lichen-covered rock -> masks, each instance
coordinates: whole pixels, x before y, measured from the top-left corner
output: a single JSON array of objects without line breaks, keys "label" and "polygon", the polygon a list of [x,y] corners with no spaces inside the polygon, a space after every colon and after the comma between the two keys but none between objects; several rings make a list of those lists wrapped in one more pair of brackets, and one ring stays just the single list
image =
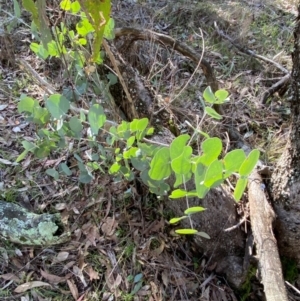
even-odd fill
[{"label": "lichen-covered rock", "polygon": [[16,204],[3,201],[0,201],[0,238],[24,245],[37,246],[46,246],[59,244],[68,240],[70,234],[66,233],[60,236],[59,234],[63,232],[63,228],[59,214],[43,214],[39,215],[28,211],[24,208]]}]

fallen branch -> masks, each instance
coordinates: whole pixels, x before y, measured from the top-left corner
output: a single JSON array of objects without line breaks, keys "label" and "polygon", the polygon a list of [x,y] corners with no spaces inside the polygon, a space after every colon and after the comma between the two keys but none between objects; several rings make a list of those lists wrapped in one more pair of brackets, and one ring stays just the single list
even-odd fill
[{"label": "fallen branch", "polygon": [[256,250],[259,262],[259,271],[262,278],[262,282],[264,286],[264,290],[267,301],[288,301],[288,299],[283,277],[282,272],[281,264],[278,251],[276,239],[275,239],[272,228],[273,221],[275,220],[275,214],[271,206],[267,201],[262,184],[262,179],[258,172],[255,170],[251,175],[249,179],[248,189],[250,212],[251,225],[256,246]]},{"label": "fallen branch", "polygon": [[174,39],[169,36],[151,31],[146,29],[124,28],[116,28],[115,31],[115,37],[119,38],[123,36],[131,36],[132,41],[139,40],[153,41],[154,42],[170,47],[176,51],[189,58],[197,64],[201,61],[200,65],[207,80],[207,84],[211,87],[213,91],[218,91],[218,83],[214,74],[213,69],[209,63],[196,52],[191,48],[185,44],[178,41]]},{"label": "fallen branch", "polygon": [[261,98],[261,103],[264,104],[266,103],[267,99],[271,96],[276,92],[279,90],[289,82],[291,78],[291,75],[289,74],[287,74],[283,77],[277,82],[269,88],[269,89],[264,92]]}]

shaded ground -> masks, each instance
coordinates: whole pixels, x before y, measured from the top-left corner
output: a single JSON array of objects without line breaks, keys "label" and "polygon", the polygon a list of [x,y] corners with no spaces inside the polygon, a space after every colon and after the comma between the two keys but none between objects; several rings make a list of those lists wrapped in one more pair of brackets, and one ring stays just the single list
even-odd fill
[{"label": "shaded ground", "polygon": [[[52,60],[45,62],[37,59],[28,49],[31,39],[30,30],[21,24],[1,43],[0,94],[0,181],[1,197],[7,201],[15,201],[36,212],[60,212],[67,227],[72,233],[72,241],[62,246],[38,249],[19,247],[2,240],[0,251],[1,265],[0,300],[53,300],[228,300],[262,300],[262,289],[256,282],[248,283],[243,292],[234,292],[222,277],[214,275],[214,267],[206,266],[207,258],[199,255],[190,240],[176,237],[166,222],[173,214],[166,211],[164,205],[132,183],[114,183],[110,177],[99,176],[91,185],[78,184],[77,176],[56,181],[44,173],[47,168],[58,164],[67,154],[57,154],[46,160],[41,161],[29,155],[19,166],[13,163],[23,150],[20,142],[25,136],[29,141],[34,138],[35,128],[17,112],[17,105],[20,94],[25,93],[42,100],[45,92],[11,57],[3,57],[4,41],[8,56],[11,43],[15,44],[16,56],[24,59],[54,87],[60,89],[68,84],[61,82],[59,64]],[[267,106],[261,106],[259,100],[264,91],[284,74],[274,66],[240,53],[236,48],[216,34],[214,22],[239,44],[276,61],[291,71],[292,32],[296,9],[291,1],[262,2],[254,1],[212,1],[208,3],[197,1],[178,1],[170,3],[166,1],[114,1],[113,15],[118,26],[142,27],[164,33],[190,45],[204,55],[214,67],[221,87],[230,91],[231,101],[225,108],[228,123],[238,121],[240,132],[252,146],[260,149],[266,162],[273,164],[281,152],[286,134],[289,115],[287,96],[273,95],[268,101]],[[193,74],[195,66],[185,58],[162,47],[157,47],[152,44],[137,43],[133,48],[128,59],[145,77],[165,106],[175,114],[178,126],[187,118],[192,122],[201,114],[200,96],[206,86],[201,70]],[[25,286],[33,281],[42,281],[41,286],[30,290]],[[4,27],[9,15],[1,12],[0,28]],[[1,5],[5,11],[12,12],[12,5],[1,0]],[[214,132],[215,124],[209,120],[204,129]],[[246,210],[241,207],[241,215]],[[226,138],[225,132],[221,137]]]}]

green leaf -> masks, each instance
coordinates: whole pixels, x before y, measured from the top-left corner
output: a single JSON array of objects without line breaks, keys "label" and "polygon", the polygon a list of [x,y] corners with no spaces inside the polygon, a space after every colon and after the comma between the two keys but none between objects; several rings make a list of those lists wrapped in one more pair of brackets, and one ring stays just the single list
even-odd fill
[{"label": "green leaf", "polygon": [[71,0],[62,0],[60,3],[60,8],[63,10],[67,11],[71,10]]},{"label": "green leaf", "polygon": [[88,34],[94,31],[94,29],[93,27],[88,20],[89,19],[84,19],[82,20],[76,24],[76,29],[78,33],[79,34],[84,37]]},{"label": "green leaf", "polygon": [[185,210],[184,213],[184,214],[188,215],[204,211],[205,210],[207,209],[200,206],[194,206],[196,207],[191,207]]},{"label": "green leaf", "polygon": [[206,166],[208,166],[214,161],[218,158],[221,153],[222,149],[222,142],[219,138],[215,137],[213,138],[209,138],[202,142],[201,146],[202,152],[203,150],[203,155],[197,159],[197,163],[201,163]]},{"label": "green leaf", "polygon": [[172,160],[171,163],[172,170],[177,174],[180,175],[184,175],[188,174],[191,170],[191,162],[192,148],[189,146],[184,146],[184,147],[180,156]]},{"label": "green leaf", "polygon": [[21,11],[20,6],[17,0],[13,0],[14,6],[14,15],[15,17],[20,18],[21,16]]},{"label": "green leaf", "polygon": [[174,231],[178,234],[185,235],[197,234],[198,232],[197,230],[193,229],[179,229]]},{"label": "green leaf", "polygon": [[46,106],[52,116],[53,117],[57,119],[61,119],[61,117],[67,113],[70,107],[70,103],[67,98],[60,94],[52,94],[46,101]]},{"label": "green leaf", "polygon": [[98,104],[94,104],[90,109],[88,115],[88,119],[90,123],[91,129],[91,131],[93,135],[97,135],[99,130],[104,124],[106,120],[106,116],[102,107]]},{"label": "green leaf", "polygon": [[81,171],[78,178],[79,182],[86,184],[90,183],[93,179],[92,175],[86,171],[82,171],[82,173]]},{"label": "green leaf", "polygon": [[128,138],[127,142],[126,147],[129,148],[134,144],[135,140],[135,136],[132,136]]},{"label": "green leaf", "polygon": [[173,218],[169,220],[170,225],[171,224],[175,224],[182,220],[187,218],[187,216],[183,216],[178,218]]},{"label": "green leaf", "polygon": [[116,75],[110,72],[111,73],[109,73],[105,76],[107,77],[109,81],[109,85],[113,85],[117,83],[118,81],[118,79]]},{"label": "green leaf", "polygon": [[116,173],[120,170],[121,166],[119,163],[115,162],[111,167],[110,166],[109,173],[112,174]]},{"label": "green leaf", "polygon": [[222,119],[222,116],[216,112],[213,108],[209,107],[205,107],[205,112],[210,116],[215,119],[220,120]]},{"label": "green leaf", "polygon": [[256,165],[259,159],[260,154],[259,150],[255,149],[251,151],[248,156],[242,164],[239,170],[239,174],[242,176],[248,176],[252,172]]},{"label": "green leaf", "polygon": [[115,26],[115,23],[113,18],[109,18],[109,19],[105,26],[104,33],[104,38],[109,39],[107,40],[111,40],[115,38],[114,30]]},{"label": "green leaf", "polygon": [[137,283],[141,281],[143,277],[143,275],[144,274],[141,273],[137,274],[134,278],[133,283]]},{"label": "green leaf", "polygon": [[214,94],[210,86],[209,86],[204,90],[203,95],[203,96],[206,102],[213,104],[215,103],[216,99]]},{"label": "green leaf", "polygon": [[224,103],[226,99],[227,99],[229,94],[228,91],[221,89],[217,91],[216,90],[215,95],[217,99],[216,103],[220,104]]},{"label": "green leaf", "polygon": [[190,136],[186,134],[179,136],[173,140],[170,146],[170,157],[172,160],[175,159],[181,155],[185,146],[186,146],[187,141],[190,139]]},{"label": "green leaf", "polygon": [[197,232],[196,235],[200,236],[207,239],[210,239],[210,237],[207,233],[203,232]]},{"label": "green leaf", "polygon": [[38,101],[30,97],[24,96],[23,94],[23,96],[18,104],[18,111],[19,113],[26,112],[33,113],[34,107],[35,107],[39,106]]},{"label": "green leaf", "polygon": [[67,165],[66,163],[62,163],[59,165],[61,169],[67,176],[71,176],[72,175],[72,171],[70,169]]},{"label": "green leaf", "polygon": [[79,2],[77,1],[73,1],[75,2],[71,3],[71,11],[74,15],[75,14],[79,12],[81,8]]},{"label": "green leaf", "polygon": [[32,16],[34,23],[38,26],[39,26],[38,11],[38,10],[33,0],[22,0],[23,7],[32,14]]},{"label": "green leaf", "polygon": [[54,169],[47,169],[46,172],[46,174],[50,175],[52,177],[56,180],[60,179],[59,178],[59,173]]},{"label": "green leaf", "polygon": [[29,151],[25,150],[17,157],[16,161],[17,163],[21,161],[25,158],[28,153],[28,152]]},{"label": "green leaf", "polygon": [[83,129],[83,127],[80,120],[76,117],[74,116],[70,118],[69,124],[71,131],[72,131],[77,134],[77,133],[81,133]]},{"label": "green leaf", "polygon": [[29,152],[32,152],[32,154],[37,147],[34,143],[27,141],[22,141],[22,144],[25,150]]},{"label": "green leaf", "polygon": [[211,188],[215,185],[219,185],[222,181],[223,183],[223,165],[220,160],[215,160],[215,161],[211,163],[206,172],[204,181],[204,185],[210,188]]},{"label": "green leaf", "polygon": [[33,108],[32,118],[33,116],[33,122],[37,124],[42,125],[46,124],[50,120],[50,116],[49,111],[45,108],[39,107],[41,106],[37,106]]},{"label": "green leaf", "polygon": [[244,192],[247,185],[248,179],[246,178],[240,178],[237,182],[234,192],[234,199],[238,202],[241,198]]},{"label": "green leaf", "polygon": [[227,153],[223,160],[225,171],[224,178],[226,178],[232,174],[233,172],[237,172],[246,158],[245,152],[241,149],[236,149]]},{"label": "green leaf", "polygon": [[175,199],[185,197],[187,195],[187,191],[185,190],[180,189],[176,189],[175,191],[174,189],[169,197],[170,198]]},{"label": "green leaf", "polygon": [[161,180],[169,177],[171,173],[170,158],[170,153],[168,148],[167,147],[163,147],[155,154],[150,164],[150,168],[149,173],[150,178],[154,180]]},{"label": "green leaf", "polygon": [[207,193],[208,193],[209,189],[209,188],[204,185],[204,181],[205,175],[207,169],[203,164],[199,163],[200,164],[197,164],[195,171],[195,183],[197,194],[200,199],[204,198]]},{"label": "green leaf", "polygon": [[149,122],[148,118],[142,118],[144,119],[139,119],[137,123],[137,130],[142,131],[144,131],[147,127]]}]

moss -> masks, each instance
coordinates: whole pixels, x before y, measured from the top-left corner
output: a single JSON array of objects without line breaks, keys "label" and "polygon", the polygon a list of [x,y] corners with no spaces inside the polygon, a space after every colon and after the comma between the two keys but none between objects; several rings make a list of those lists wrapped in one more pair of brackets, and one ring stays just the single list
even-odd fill
[{"label": "moss", "polygon": [[243,301],[248,300],[246,299],[250,296],[252,287],[251,284],[253,280],[256,276],[257,267],[251,266],[248,271],[246,279],[244,283],[238,293],[239,293],[240,297],[240,300]]},{"label": "moss", "polygon": [[299,273],[297,267],[296,261],[295,260],[284,257],[281,259],[283,271],[284,277],[284,279],[289,282],[292,283],[297,279]]}]

